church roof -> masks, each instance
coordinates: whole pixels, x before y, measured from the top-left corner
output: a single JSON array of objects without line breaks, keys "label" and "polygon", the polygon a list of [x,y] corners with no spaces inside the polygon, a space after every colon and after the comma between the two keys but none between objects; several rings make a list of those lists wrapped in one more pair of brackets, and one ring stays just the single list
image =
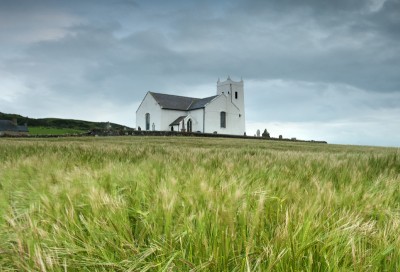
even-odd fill
[{"label": "church roof", "polygon": [[180,110],[184,111],[197,109],[206,107],[204,106],[216,97],[217,96],[213,96],[201,99],[197,98],[188,97],[173,95],[165,94],[150,92],[150,93],[161,107],[164,109]]},{"label": "church roof", "polygon": [[14,124],[12,121],[6,120],[0,120],[0,131],[6,131],[23,132],[28,132],[28,131],[27,127],[23,126],[19,126]]},{"label": "church roof", "polygon": [[210,97],[205,98],[201,99],[198,99],[192,103],[191,107],[190,105],[190,110],[198,109],[200,108],[204,108],[206,104],[207,104],[215,98],[218,96],[212,96]]}]

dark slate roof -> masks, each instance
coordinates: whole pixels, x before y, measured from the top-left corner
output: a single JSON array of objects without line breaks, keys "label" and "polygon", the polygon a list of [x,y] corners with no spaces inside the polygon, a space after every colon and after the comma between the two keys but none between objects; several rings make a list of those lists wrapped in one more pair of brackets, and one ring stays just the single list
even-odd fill
[{"label": "dark slate roof", "polygon": [[12,121],[6,120],[0,120],[0,131],[5,131],[22,132],[28,132],[28,131],[27,127],[23,126],[19,126],[14,124]]},{"label": "dark slate roof", "polygon": [[210,97],[209,97],[201,99],[197,99],[197,101],[194,101],[190,107],[190,110],[198,109],[200,108],[204,108],[206,104],[207,104],[215,98],[218,96],[212,96]]},{"label": "dark slate roof", "polygon": [[180,110],[184,111],[188,110],[192,110],[202,108],[213,99],[217,96],[208,97],[203,99],[188,97],[180,96],[165,94],[150,92],[150,93],[161,107],[161,108],[165,109]]},{"label": "dark slate roof", "polygon": [[188,116],[181,116],[179,117],[174,121],[170,124],[170,126],[179,125],[179,124],[183,119],[187,117]]}]

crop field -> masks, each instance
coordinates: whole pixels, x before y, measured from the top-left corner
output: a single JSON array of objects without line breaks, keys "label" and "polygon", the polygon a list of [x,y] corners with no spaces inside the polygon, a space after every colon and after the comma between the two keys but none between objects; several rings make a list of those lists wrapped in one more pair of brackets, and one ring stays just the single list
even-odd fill
[{"label": "crop field", "polygon": [[55,135],[74,134],[78,134],[83,133],[88,131],[86,131],[77,129],[63,128],[57,128],[39,127],[29,127],[29,131],[30,135]]},{"label": "crop field", "polygon": [[89,138],[19,139],[0,139],[0,271],[400,271],[400,150],[395,148],[361,147],[258,140],[184,137],[95,137]]}]

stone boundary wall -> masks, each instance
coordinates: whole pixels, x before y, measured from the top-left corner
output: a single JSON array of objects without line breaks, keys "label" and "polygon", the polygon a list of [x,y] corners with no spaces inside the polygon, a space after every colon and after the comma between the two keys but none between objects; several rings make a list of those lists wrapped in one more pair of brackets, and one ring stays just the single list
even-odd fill
[{"label": "stone boundary wall", "polygon": [[275,138],[271,137],[269,138],[265,137],[243,136],[236,135],[218,134],[191,132],[163,131],[149,131],[127,130],[93,130],[87,133],[77,134],[51,135],[6,135],[1,137],[16,138],[51,138],[74,137],[91,137],[124,136],[170,136],[193,137],[199,137],[222,138],[234,138],[241,139],[264,140],[281,141],[294,142],[298,142],[327,144],[327,141],[301,140],[294,138],[290,139],[286,138]]}]

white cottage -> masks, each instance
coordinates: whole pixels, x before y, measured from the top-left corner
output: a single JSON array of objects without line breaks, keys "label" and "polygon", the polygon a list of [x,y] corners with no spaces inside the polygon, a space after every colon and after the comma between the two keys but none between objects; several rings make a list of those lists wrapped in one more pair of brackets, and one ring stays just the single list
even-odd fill
[{"label": "white cottage", "polygon": [[243,80],[234,83],[229,76],[227,80],[222,82],[218,80],[217,85],[217,95],[204,98],[196,98],[149,92],[145,96],[136,112],[136,128],[143,130],[176,131],[211,133],[238,135],[243,135],[245,131],[244,87]]}]

